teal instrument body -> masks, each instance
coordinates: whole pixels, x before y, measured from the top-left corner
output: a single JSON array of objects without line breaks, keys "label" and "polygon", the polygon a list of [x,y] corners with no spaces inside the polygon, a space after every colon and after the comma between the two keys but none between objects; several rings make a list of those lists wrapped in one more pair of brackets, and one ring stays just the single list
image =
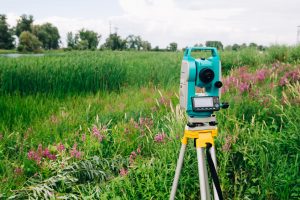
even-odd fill
[{"label": "teal instrument body", "polygon": [[[190,47],[185,50],[184,55],[182,62],[181,68],[180,89],[180,105],[182,109],[185,109],[189,117],[199,117],[197,118],[210,117],[214,111],[216,111],[220,109],[219,97],[220,93],[220,88],[222,87],[221,76],[221,65],[220,58],[218,54],[217,49],[212,47]],[[207,108],[202,108],[198,110],[195,109],[195,101],[193,101],[193,98],[199,98],[206,99],[202,97],[211,97],[213,100],[213,106],[207,101]],[[211,52],[211,56],[208,58],[201,58],[197,59],[191,56],[192,51],[207,51]],[[202,88],[206,92],[200,93],[196,93],[196,87]]]}]

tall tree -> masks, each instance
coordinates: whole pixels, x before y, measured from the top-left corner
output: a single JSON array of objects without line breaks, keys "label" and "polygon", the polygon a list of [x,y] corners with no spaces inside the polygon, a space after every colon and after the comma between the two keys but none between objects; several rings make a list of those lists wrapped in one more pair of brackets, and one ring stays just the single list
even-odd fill
[{"label": "tall tree", "polygon": [[0,14],[0,49],[10,49],[14,48],[14,41],[13,34],[13,30],[9,28],[9,26],[6,21],[6,15],[4,15]]},{"label": "tall tree", "polygon": [[147,41],[142,41],[142,49],[145,51],[150,51],[151,49],[151,43]]},{"label": "tall tree", "polygon": [[30,52],[39,50],[42,44],[38,39],[36,36],[31,33],[27,31],[24,31],[20,34],[19,38],[19,42],[18,51],[26,51]]},{"label": "tall tree", "polygon": [[32,25],[34,20],[32,15],[27,15],[23,14],[23,15],[19,17],[21,18],[17,20],[16,31],[16,35],[19,37],[22,32],[25,31],[32,32]]},{"label": "tall tree", "polygon": [[214,47],[218,49],[219,50],[223,50],[223,44],[219,41],[206,41],[206,43],[205,43],[207,47]]},{"label": "tall tree", "polygon": [[[89,30],[81,29],[80,31],[79,29],[78,35],[81,42],[81,43],[86,45],[87,43],[87,48],[90,49],[96,49],[99,43],[101,36],[101,35],[93,31]],[[86,42],[83,42],[84,41]]]},{"label": "tall tree", "polygon": [[252,43],[249,44],[250,49],[251,48],[255,48],[255,49],[259,46],[257,44],[252,42]]},{"label": "tall tree", "polygon": [[129,49],[136,50],[141,50],[141,49],[143,46],[143,42],[140,36],[136,36],[131,34],[132,35],[129,35],[126,39],[127,46]]},{"label": "tall tree", "polygon": [[59,48],[59,42],[60,36],[57,27],[56,27],[50,23],[44,23],[46,24],[38,25],[34,25],[32,29],[32,33],[42,42],[42,47],[45,49],[55,49]]},{"label": "tall tree", "polygon": [[67,35],[67,47],[73,49],[75,48],[77,40],[76,42],[75,37],[75,35],[74,37],[72,32],[68,32]]},{"label": "tall tree", "polygon": [[172,42],[171,44],[170,42],[168,49],[171,51],[177,51],[177,46],[178,46],[176,42]]},{"label": "tall tree", "polygon": [[103,46],[105,48],[113,50],[122,50],[126,49],[126,40],[124,40],[118,35],[116,34],[118,33],[112,33],[114,34],[110,34]]},{"label": "tall tree", "polygon": [[240,49],[240,45],[235,43],[235,44],[232,45],[232,50],[234,51],[238,51]]}]

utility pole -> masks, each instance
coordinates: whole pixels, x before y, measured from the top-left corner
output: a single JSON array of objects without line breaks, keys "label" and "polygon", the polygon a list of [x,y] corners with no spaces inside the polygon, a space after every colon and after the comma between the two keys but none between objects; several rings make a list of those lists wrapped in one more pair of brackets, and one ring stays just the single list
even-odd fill
[{"label": "utility pole", "polygon": [[119,28],[115,26],[114,28],[115,30],[115,34],[117,34],[118,29]]},{"label": "utility pole", "polygon": [[111,21],[109,21],[109,33],[111,36]]}]

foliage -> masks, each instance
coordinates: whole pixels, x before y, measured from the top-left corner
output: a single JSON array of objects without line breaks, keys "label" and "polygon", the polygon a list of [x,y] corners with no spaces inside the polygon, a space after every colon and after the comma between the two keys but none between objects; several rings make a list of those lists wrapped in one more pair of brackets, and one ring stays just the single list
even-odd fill
[{"label": "foliage", "polygon": [[38,25],[34,25],[32,29],[32,33],[35,35],[42,44],[42,47],[45,49],[58,49],[59,47],[59,42],[60,36],[57,27],[54,26],[50,23],[44,23],[46,24]]},{"label": "foliage", "polygon": [[68,32],[67,35],[67,47],[71,49],[75,49],[76,43],[78,39],[77,39],[75,35],[74,37],[72,32]]},{"label": "foliage", "polygon": [[14,47],[14,41],[13,34],[13,30],[9,28],[9,26],[6,21],[6,15],[1,15],[0,13],[0,49],[13,49]]},{"label": "foliage", "polygon": [[116,33],[112,33],[114,34],[110,34],[109,37],[108,37],[103,45],[103,49],[104,48],[112,50],[124,50],[126,47],[126,40],[124,40]]},{"label": "foliage", "polygon": [[32,27],[34,19],[32,15],[27,15],[23,14],[23,15],[19,17],[21,18],[17,20],[16,30],[15,30],[16,32],[16,34],[19,38],[21,34],[21,33],[25,31],[32,32]]},{"label": "foliage", "polygon": [[27,31],[23,31],[19,37],[19,42],[18,51],[25,52],[31,52],[35,51],[35,52],[39,50],[42,44],[38,39],[36,36],[31,33]]},{"label": "foliage", "polygon": [[141,49],[143,45],[142,44],[142,40],[140,36],[135,36],[131,34],[132,35],[127,36],[126,40],[127,46],[128,49],[139,50]]},{"label": "foliage", "polygon": [[168,49],[171,51],[177,51],[177,46],[178,46],[176,42],[172,42],[171,44],[170,42]]},{"label": "foliage", "polygon": [[208,47],[214,47],[218,49],[219,50],[223,50],[223,43],[222,45],[221,41],[206,41],[205,45]]},{"label": "foliage", "polygon": [[74,36],[72,32],[68,32],[67,35],[67,44],[68,48],[81,50],[85,50],[90,49],[95,50],[98,46],[101,37],[102,36],[97,33],[93,31],[89,30],[81,29]]},{"label": "foliage", "polygon": [[151,43],[147,41],[142,41],[142,49],[145,51],[150,51],[151,49]]},{"label": "foliage", "polygon": [[93,31],[89,30],[81,29],[78,33],[79,43],[85,41],[87,45],[87,49],[96,49],[99,43],[101,37],[102,36],[97,33]]}]

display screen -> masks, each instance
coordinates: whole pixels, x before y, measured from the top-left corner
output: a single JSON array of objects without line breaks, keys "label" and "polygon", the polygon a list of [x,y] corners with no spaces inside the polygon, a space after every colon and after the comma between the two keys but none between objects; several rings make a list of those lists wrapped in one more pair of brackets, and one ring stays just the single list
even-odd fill
[{"label": "display screen", "polygon": [[213,104],[213,98],[211,97],[202,97],[198,98],[193,98],[193,106],[196,108],[207,107],[211,107],[215,106]]}]

